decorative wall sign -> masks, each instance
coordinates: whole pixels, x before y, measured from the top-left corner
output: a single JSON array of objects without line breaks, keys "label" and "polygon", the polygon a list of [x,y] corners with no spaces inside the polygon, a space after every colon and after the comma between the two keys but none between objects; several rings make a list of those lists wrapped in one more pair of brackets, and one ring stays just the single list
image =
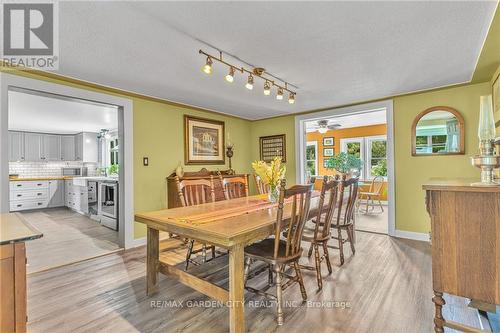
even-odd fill
[{"label": "decorative wall sign", "polygon": [[225,164],[224,143],[224,122],[184,115],[185,157],[185,164]]},{"label": "decorative wall sign", "polygon": [[286,162],[286,142],[285,133],[280,135],[266,136],[260,137],[260,159],[266,162],[269,162],[275,158],[273,157],[281,157],[282,162]]},{"label": "decorative wall sign", "polygon": [[334,137],[326,137],[324,138],[323,139],[323,146],[334,146]]},{"label": "decorative wall sign", "polygon": [[333,157],[335,154],[335,149],[333,148],[323,148],[323,157]]}]

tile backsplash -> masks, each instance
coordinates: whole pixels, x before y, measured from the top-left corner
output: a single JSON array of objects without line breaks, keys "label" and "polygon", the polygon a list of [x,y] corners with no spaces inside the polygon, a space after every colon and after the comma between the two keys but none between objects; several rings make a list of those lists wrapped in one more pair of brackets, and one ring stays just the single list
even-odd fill
[{"label": "tile backsplash", "polygon": [[61,162],[55,161],[53,162],[9,162],[9,174],[17,174],[21,177],[27,177],[62,176],[62,167],[88,167],[88,176],[97,176],[98,174],[97,168],[98,164],[94,163],[72,162]]}]

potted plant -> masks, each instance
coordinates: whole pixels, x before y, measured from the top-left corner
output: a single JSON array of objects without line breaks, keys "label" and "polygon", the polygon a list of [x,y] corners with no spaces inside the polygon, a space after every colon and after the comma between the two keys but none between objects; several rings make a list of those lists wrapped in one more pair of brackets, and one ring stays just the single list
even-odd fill
[{"label": "potted plant", "polygon": [[286,170],[286,166],[281,163],[281,157],[275,157],[269,164],[263,161],[256,161],[251,164],[256,174],[261,178],[263,182],[269,186],[268,200],[274,203],[278,201],[279,195],[279,186],[281,179],[285,178]]},{"label": "potted plant", "polygon": [[331,158],[326,161],[326,168],[330,170],[335,170],[340,173],[344,175],[352,175],[356,173],[358,174],[361,169],[362,163],[361,159],[358,158],[353,155],[345,153],[346,152],[342,152],[337,155]]}]

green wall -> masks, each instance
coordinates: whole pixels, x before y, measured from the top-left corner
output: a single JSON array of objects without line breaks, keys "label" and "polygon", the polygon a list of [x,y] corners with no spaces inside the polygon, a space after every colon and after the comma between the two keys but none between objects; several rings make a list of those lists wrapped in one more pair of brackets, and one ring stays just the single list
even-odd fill
[{"label": "green wall", "polygon": [[[441,177],[479,177],[479,170],[473,167],[470,162],[470,156],[477,154],[478,140],[476,134],[477,130],[479,109],[479,96],[492,93],[489,83],[483,83],[439,90],[393,98],[394,106],[395,173],[396,229],[415,232],[428,232],[430,228],[430,221],[425,210],[424,201],[425,195],[421,188],[422,184],[430,178]],[[411,157],[411,125],[416,115],[427,108],[439,105],[453,107],[463,115],[465,122],[465,155],[451,156],[430,156]],[[286,134],[287,146],[287,184],[295,184],[295,130],[294,115],[264,120],[251,122],[252,159],[259,159],[258,137],[263,135]]]}]

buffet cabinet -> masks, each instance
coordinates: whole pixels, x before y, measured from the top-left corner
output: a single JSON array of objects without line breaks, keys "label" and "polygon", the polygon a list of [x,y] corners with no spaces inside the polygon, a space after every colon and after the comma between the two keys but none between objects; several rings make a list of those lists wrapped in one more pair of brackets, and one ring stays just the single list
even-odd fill
[{"label": "buffet cabinet", "polygon": [[[210,176],[213,176],[214,186],[215,200],[218,201],[225,199],[220,178],[243,177],[245,178],[249,175],[241,174],[235,175],[231,175],[226,171],[209,171],[203,167],[200,171],[194,172],[186,172],[179,178],[179,182],[186,179],[203,179],[210,180]],[[177,174],[173,173],[167,177],[166,186],[167,200],[166,204],[168,208],[174,208],[182,206],[178,196],[176,181],[175,180],[176,175]]]},{"label": "buffet cabinet", "polygon": [[435,313],[434,324],[436,333],[443,333],[445,326],[457,330],[465,332],[478,332],[479,330],[460,323],[446,320],[442,314],[442,308],[445,304],[442,293],[447,293],[471,299],[475,301],[495,305],[500,304],[500,186],[476,186],[473,181],[463,180],[433,180],[422,186],[426,193],[426,206],[431,219],[432,267],[432,277],[434,293]]}]

